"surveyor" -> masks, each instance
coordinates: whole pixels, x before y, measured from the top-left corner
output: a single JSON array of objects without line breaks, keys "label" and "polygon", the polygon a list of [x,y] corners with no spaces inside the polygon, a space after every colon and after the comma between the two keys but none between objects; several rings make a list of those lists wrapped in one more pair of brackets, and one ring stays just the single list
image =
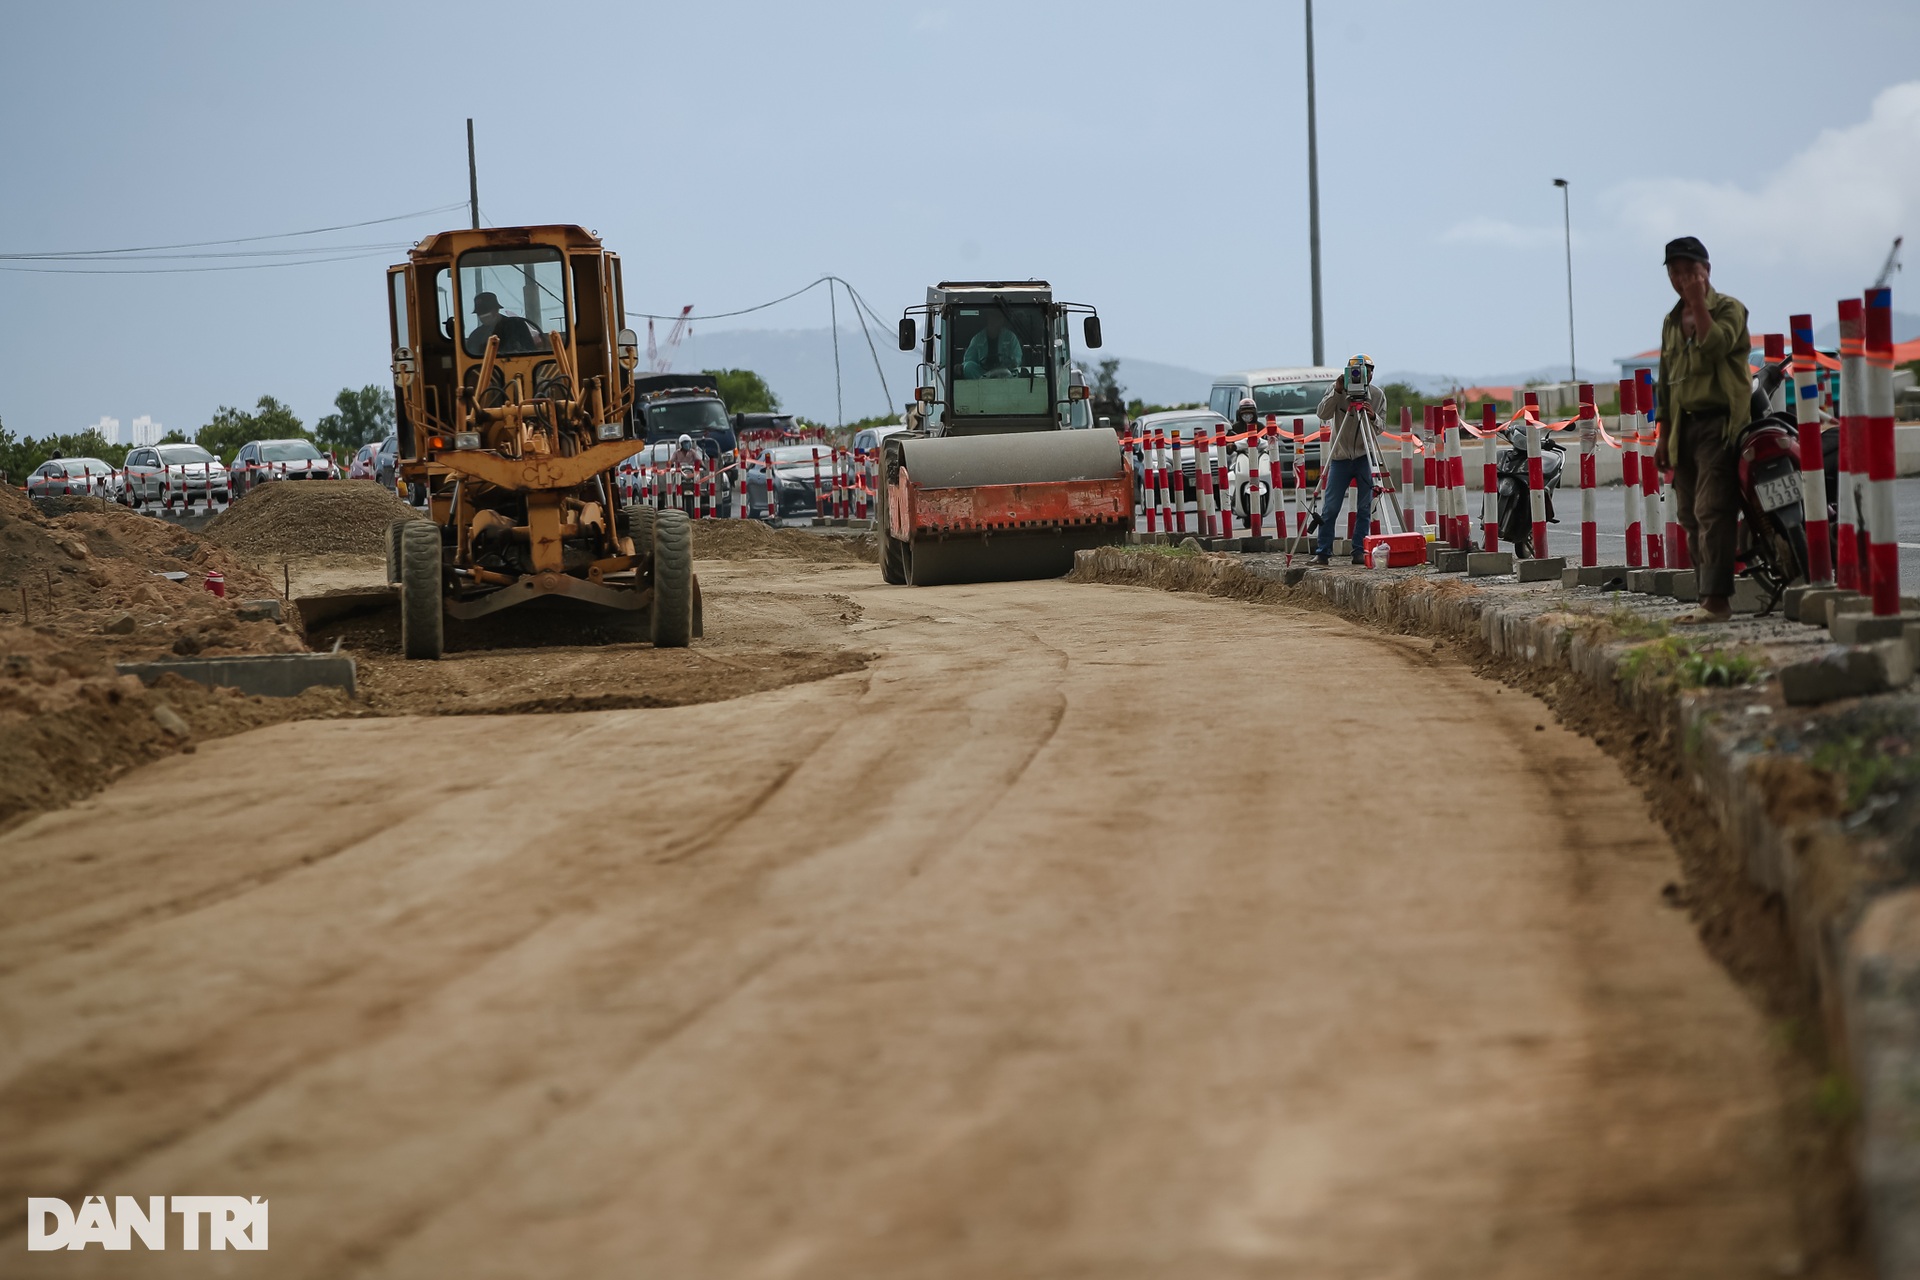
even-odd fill
[{"label": "surveyor", "polygon": [[1711,287],[1709,254],[1699,238],[1684,235],[1667,243],[1664,258],[1669,280],[1680,299],[1663,320],[1659,372],[1656,386],[1657,468],[1671,470],[1679,523],[1684,527],[1697,577],[1698,607],[1675,620],[1682,624],[1725,621],[1730,615],[1739,502],[1736,441],[1750,420],[1749,336],[1745,306]]},{"label": "surveyor", "polygon": [[1365,354],[1352,356],[1342,373],[1317,406],[1317,417],[1332,424],[1332,438],[1323,445],[1322,464],[1326,493],[1317,531],[1314,564],[1329,565],[1337,524],[1349,483],[1356,487],[1356,534],[1350,547],[1353,564],[1364,564],[1364,538],[1370,527],[1374,479],[1372,471],[1373,434],[1380,430],[1386,404],[1384,393],[1373,382],[1374,365]]},{"label": "surveyor", "polygon": [[962,376],[967,379],[1011,377],[1023,365],[1023,349],[1016,335],[1009,329],[1006,315],[998,307],[987,310],[984,329],[970,340],[963,355]]}]

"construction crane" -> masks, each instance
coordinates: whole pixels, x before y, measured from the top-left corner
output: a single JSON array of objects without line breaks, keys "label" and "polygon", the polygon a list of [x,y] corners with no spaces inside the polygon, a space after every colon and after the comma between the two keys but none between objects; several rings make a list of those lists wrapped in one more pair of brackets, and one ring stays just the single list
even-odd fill
[{"label": "construction crane", "polygon": [[693,303],[682,308],[667,337],[664,355],[656,345],[653,319],[648,320],[647,354],[649,371],[653,373],[669,372],[672,361],[672,353],[691,331],[689,319],[693,310]]}]

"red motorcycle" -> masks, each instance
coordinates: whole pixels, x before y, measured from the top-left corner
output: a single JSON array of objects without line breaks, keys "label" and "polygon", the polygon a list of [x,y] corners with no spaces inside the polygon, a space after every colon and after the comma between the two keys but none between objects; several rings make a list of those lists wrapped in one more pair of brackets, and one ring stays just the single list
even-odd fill
[{"label": "red motorcycle", "polygon": [[1769,597],[1761,613],[1769,613],[1783,596],[1787,586],[1807,580],[1809,559],[1800,478],[1798,425],[1789,411],[1768,411],[1772,396],[1788,377],[1788,360],[1761,367],[1752,394],[1752,419],[1738,439],[1738,482],[1742,516],[1737,551],[1740,570],[1761,583]]}]

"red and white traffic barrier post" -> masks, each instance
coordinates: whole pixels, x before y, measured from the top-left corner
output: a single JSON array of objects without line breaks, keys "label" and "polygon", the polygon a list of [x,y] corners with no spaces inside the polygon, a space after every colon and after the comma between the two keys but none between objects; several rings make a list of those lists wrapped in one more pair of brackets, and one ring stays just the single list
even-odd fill
[{"label": "red and white traffic barrier post", "polygon": [[1594,567],[1598,565],[1597,536],[1596,485],[1597,481],[1595,451],[1599,426],[1592,384],[1581,383],[1579,388],[1580,402],[1578,427],[1580,451],[1579,457],[1582,517],[1581,530],[1581,567]]},{"label": "red and white traffic barrier post", "polygon": [[1482,454],[1482,498],[1481,502],[1482,548],[1486,553],[1498,552],[1499,546],[1497,448],[1498,426],[1496,410],[1489,400],[1483,407],[1481,446]]},{"label": "red and white traffic barrier post", "polygon": [[1857,526],[1857,497],[1855,487],[1857,421],[1862,412],[1863,385],[1866,368],[1863,307],[1860,298],[1839,301],[1840,362],[1838,488],[1835,581],[1839,589],[1856,591],[1862,588],[1860,569],[1862,563]]},{"label": "red and white traffic barrier post", "polygon": [[[1211,436],[1206,463],[1212,473],[1216,507],[1218,514],[1221,538],[1228,539],[1235,537],[1235,525],[1230,497],[1230,489],[1223,473],[1223,462],[1226,449],[1226,428],[1217,426]],[[1196,457],[1196,471],[1202,461]]]},{"label": "red and white traffic barrier post", "polygon": [[1626,546],[1626,564],[1629,569],[1642,567],[1640,480],[1640,456],[1642,420],[1639,410],[1637,385],[1632,378],[1618,380],[1617,388],[1622,458],[1622,481]]},{"label": "red and white traffic barrier post", "polygon": [[1866,374],[1861,406],[1863,413],[1863,440],[1867,479],[1866,528],[1869,577],[1873,616],[1881,619],[1900,614],[1898,547],[1894,522],[1895,422],[1890,288],[1870,288],[1865,299],[1865,356]]},{"label": "red and white traffic barrier post", "polygon": [[1452,545],[1461,550],[1471,550],[1471,521],[1465,498],[1465,468],[1462,444],[1463,431],[1456,402],[1451,398],[1446,398],[1441,409],[1443,424],[1448,440],[1448,484],[1453,495],[1454,523]]},{"label": "red and white traffic barrier post", "polygon": [[1790,384],[1798,433],[1803,514],[1808,553],[1808,582],[1813,585],[1830,585],[1833,574],[1825,484],[1823,439],[1820,406],[1821,392],[1811,314],[1790,316],[1794,376]]},{"label": "red and white traffic barrier post", "polygon": [[1265,426],[1265,434],[1268,446],[1269,482],[1268,490],[1274,521],[1275,537],[1284,541],[1288,535],[1288,495],[1284,485],[1283,465],[1281,459],[1281,434],[1276,415],[1268,414]]},{"label": "red and white traffic barrier post", "polygon": [[1536,393],[1526,393],[1525,436],[1531,527],[1532,559],[1547,558],[1544,481],[1538,401]]},{"label": "red and white traffic barrier post", "polygon": [[1653,421],[1654,407],[1654,393],[1652,381],[1642,372],[1636,376],[1638,409],[1647,425],[1641,459],[1641,468],[1643,529],[1646,552],[1645,564],[1650,569],[1665,568],[1664,533],[1664,503],[1657,459],[1658,447],[1658,425]]}]

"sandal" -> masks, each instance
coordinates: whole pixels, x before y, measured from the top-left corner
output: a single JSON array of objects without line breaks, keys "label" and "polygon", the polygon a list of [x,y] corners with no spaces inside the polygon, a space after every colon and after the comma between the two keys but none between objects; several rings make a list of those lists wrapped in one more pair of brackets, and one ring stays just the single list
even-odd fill
[{"label": "sandal", "polygon": [[1730,623],[1732,616],[1731,610],[1724,614],[1715,613],[1701,608],[1694,608],[1672,620],[1672,625],[1690,626]]}]

